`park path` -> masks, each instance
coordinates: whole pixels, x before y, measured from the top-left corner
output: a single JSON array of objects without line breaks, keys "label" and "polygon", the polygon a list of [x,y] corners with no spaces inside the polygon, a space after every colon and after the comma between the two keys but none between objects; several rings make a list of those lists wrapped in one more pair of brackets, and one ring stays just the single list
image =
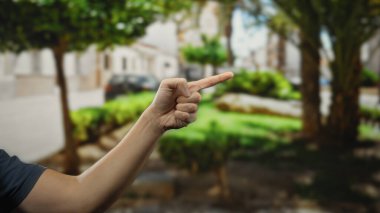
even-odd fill
[{"label": "park path", "polygon": [[[253,96],[245,94],[236,94],[232,93],[224,96],[219,99],[218,103],[224,106],[229,106],[238,110],[249,113],[254,111],[260,113],[265,113],[281,115],[295,117],[300,117],[302,113],[301,105],[300,101],[285,101],[276,99],[259,97],[260,96]],[[365,93],[360,96],[360,102],[361,106],[374,107],[379,108],[380,106],[378,103],[378,96],[371,94],[365,94]],[[322,91],[320,97],[321,95],[321,104],[320,108],[321,112],[324,116],[327,116],[329,111],[331,93],[328,91]]]}]

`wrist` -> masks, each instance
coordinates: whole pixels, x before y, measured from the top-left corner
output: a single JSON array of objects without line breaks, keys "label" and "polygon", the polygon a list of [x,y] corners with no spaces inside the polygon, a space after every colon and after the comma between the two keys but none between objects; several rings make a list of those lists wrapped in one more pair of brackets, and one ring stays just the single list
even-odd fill
[{"label": "wrist", "polygon": [[165,127],[161,125],[160,119],[160,115],[157,111],[156,112],[152,106],[149,106],[143,113],[141,117],[150,125],[154,132],[161,134],[165,133],[166,131]]}]

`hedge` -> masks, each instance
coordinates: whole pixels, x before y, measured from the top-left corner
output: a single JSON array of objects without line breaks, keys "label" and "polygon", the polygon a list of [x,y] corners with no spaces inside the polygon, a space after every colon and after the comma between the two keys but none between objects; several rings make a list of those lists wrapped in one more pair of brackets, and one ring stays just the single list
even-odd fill
[{"label": "hedge", "polygon": [[250,72],[244,69],[239,72],[235,74],[234,78],[230,80],[223,84],[218,85],[215,94],[216,96],[220,96],[227,92],[245,93],[265,97],[269,97],[286,100],[291,100],[293,99],[298,100],[301,96],[299,92],[293,89],[293,88],[289,81],[280,74],[278,73],[267,71],[260,71]]}]

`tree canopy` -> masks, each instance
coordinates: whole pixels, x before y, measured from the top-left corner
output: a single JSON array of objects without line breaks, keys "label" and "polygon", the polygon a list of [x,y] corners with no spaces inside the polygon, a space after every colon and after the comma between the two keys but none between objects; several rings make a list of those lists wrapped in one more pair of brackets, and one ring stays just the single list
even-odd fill
[{"label": "tree canopy", "polygon": [[189,45],[183,48],[182,52],[185,58],[188,62],[195,63],[202,65],[206,65],[208,64],[214,67],[215,68],[221,65],[226,62],[227,58],[226,50],[220,42],[218,37],[207,37],[206,35],[202,35],[201,37],[202,41],[202,46],[197,46]]},{"label": "tree canopy", "polygon": [[0,29],[0,50],[5,50],[20,51],[25,49],[50,47],[57,46],[60,40],[64,40],[67,44],[67,51],[74,50],[82,50],[92,44],[97,44],[99,48],[105,48],[117,44],[129,44],[135,39],[145,34],[146,27],[155,20],[157,16],[167,12],[166,5],[171,1],[163,0],[159,0],[152,2],[140,0],[107,1],[69,0],[21,0],[17,1],[5,0],[0,3],[1,12],[0,19],[1,23],[5,23]]}]

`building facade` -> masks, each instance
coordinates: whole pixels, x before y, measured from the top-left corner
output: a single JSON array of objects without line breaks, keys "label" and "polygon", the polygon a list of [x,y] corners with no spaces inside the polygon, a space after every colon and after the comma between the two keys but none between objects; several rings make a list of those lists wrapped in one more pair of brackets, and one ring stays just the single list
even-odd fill
[{"label": "building facade", "polygon": [[[102,51],[97,51],[95,46],[91,46],[86,50],[82,52],[70,52],[65,54],[64,63],[65,74],[67,81],[69,92],[76,92],[103,88],[113,74],[128,74],[151,75],[160,80],[164,78],[173,77],[178,74],[178,70],[177,57],[173,50],[175,47],[156,46],[155,43],[167,42],[173,42],[175,35],[173,26],[169,24],[164,24],[158,23],[152,25],[151,29],[147,29],[147,35],[132,45],[128,46],[118,46]],[[25,51],[19,54],[7,52],[0,55],[0,88],[2,92],[0,94],[0,100],[37,95],[50,95],[57,92],[56,77],[56,72],[53,55],[50,49],[43,49],[41,50],[35,50]],[[167,35],[171,33],[172,37]]]}]

